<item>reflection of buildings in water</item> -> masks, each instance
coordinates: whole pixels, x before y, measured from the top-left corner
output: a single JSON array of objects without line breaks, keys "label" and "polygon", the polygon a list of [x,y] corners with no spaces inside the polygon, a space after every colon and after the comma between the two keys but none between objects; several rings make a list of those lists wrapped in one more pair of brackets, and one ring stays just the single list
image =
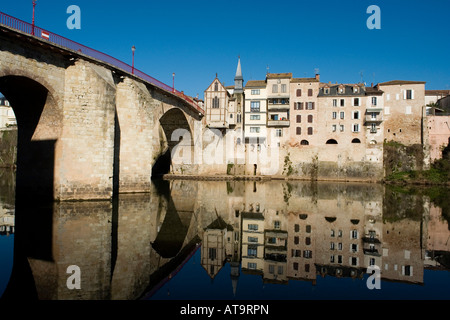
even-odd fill
[{"label": "reflection of buildings in water", "polygon": [[15,216],[14,209],[10,208],[7,206],[3,205],[0,209],[0,236],[8,236],[15,233]]},{"label": "reflection of buildings in water", "polygon": [[[379,185],[341,185],[337,187],[323,185],[319,185],[317,192],[311,193],[309,184],[295,184],[288,187],[282,183],[262,183],[246,182],[240,197],[244,210],[235,215],[227,214],[229,224],[236,224],[236,218],[240,213],[241,223],[241,265],[243,273],[261,275],[265,282],[286,283],[290,280],[310,281],[315,285],[317,276],[349,277],[362,279],[368,267],[374,265],[380,267],[382,279],[390,281],[423,284],[424,250],[422,239],[422,221],[407,216],[390,221],[383,218],[383,210],[390,210],[383,207],[384,188]],[[219,213],[231,211],[225,207]],[[445,241],[449,244],[447,231]],[[449,251],[448,246],[440,249]],[[224,199],[224,197],[212,197],[216,199]],[[230,197],[236,196],[231,192]],[[289,194],[285,193],[290,188]]]},{"label": "reflection of buildings in water", "polygon": [[442,208],[438,207],[431,203],[429,211],[429,215],[426,224],[427,236],[425,240],[426,242],[425,265],[430,268],[450,268],[450,227],[448,221],[444,220],[442,214]]},{"label": "reflection of buildings in water", "polygon": [[[225,264],[230,263],[230,280],[235,295],[240,274],[255,274],[261,276],[265,283],[285,284],[293,280],[310,282],[315,286],[317,277],[325,276],[361,278],[369,266],[374,264],[380,267],[382,278],[398,282],[423,283],[423,268],[438,264],[425,255],[425,248],[434,253],[449,252],[449,226],[441,217],[441,211],[431,206],[428,220],[388,214],[390,209],[384,201],[384,187],[374,184],[322,184],[274,182],[215,182],[175,181],[166,187],[170,195],[121,195],[115,205],[107,202],[63,203],[53,204],[52,212],[50,249],[52,261],[43,260],[40,256],[28,258],[39,297],[45,299],[135,299],[159,286],[163,279],[169,279],[188,259],[201,240],[201,265],[212,279],[224,269]],[[82,271],[82,291],[69,291],[66,286],[67,275],[66,270],[69,265],[78,265]]]}]

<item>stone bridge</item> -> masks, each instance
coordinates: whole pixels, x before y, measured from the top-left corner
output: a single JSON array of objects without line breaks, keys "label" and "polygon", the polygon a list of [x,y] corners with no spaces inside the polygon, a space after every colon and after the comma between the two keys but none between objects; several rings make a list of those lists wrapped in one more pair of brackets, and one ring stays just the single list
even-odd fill
[{"label": "stone bridge", "polygon": [[[126,71],[102,60],[33,35],[0,24],[0,92],[10,101],[16,116],[18,125],[17,189],[25,194],[58,201],[111,199],[116,193],[137,193],[150,191],[152,171],[154,167],[167,171],[171,156],[162,157],[163,161],[158,161],[161,155],[168,154],[179,142],[170,140],[175,129],[184,129],[191,134],[203,116],[203,110],[181,95],[151,83],[131,72]],[[190,138],[188,144],[193,145]]]}]

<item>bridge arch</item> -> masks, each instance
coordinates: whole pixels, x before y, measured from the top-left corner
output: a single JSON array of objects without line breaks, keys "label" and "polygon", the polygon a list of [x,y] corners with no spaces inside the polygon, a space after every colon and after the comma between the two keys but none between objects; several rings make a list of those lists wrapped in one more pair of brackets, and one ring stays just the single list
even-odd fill
[{"label": "bridge arch", "polygon": [[62,116],[59,100],[53,88],[45,81],[37,80],[24,71],[13,74],[4,71],[0,73],[0,91],[10,103],[15,114],[18,128],[16,185],[19,192],[45,199],[52,200],[54,192],[55,162],[56,144],[60,135]]},{"label": "bridge arch", "polygon": [[164,174],[177,170],[177,168],[184,166],[192,166],[194,163],[194,138],[192,128],[184,112],[179,108],[174,107],[164,113],[159,120],[160,130],[159,129],[160,139],[160,154],[153,165],[152,174],[152,178],[157,178]]}]

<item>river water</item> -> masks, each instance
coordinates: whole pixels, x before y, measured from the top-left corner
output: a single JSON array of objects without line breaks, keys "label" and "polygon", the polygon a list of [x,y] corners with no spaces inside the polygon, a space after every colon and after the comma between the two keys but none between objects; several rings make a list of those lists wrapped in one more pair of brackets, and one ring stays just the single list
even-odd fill
[{"label": "river water", "polygon": [[150,194],[121,195],[113,201],[76,202],[42,204],[36,199],[15,204],[14,173],[1,170],[0,198],[0,294],[5,299],[67,300],[262,300],[445,299],[450,299],[450,244],[448,191],[437,188],[405,188],[366,184],[284,181],[198,181],[190,180],[156,181]]}]

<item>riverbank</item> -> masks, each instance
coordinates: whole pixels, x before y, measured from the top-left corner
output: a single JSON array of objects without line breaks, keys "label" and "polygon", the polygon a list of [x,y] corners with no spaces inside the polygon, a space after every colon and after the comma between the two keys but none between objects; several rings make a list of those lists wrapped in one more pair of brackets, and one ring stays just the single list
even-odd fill
[{"label": "riverbank", "polygon": [[429,170],[420,170],[402,171],[394,172],[388,176],[382,181],[386,184],[403,185],[412,185],[435,186],[450,186],[450,159],[441,159],[434,162]]},{"label": "riverbank", "polygon": [[308,177],[304,177],[290,176],[290,177],[279,175],[258,175],[254,176],[246,175],[217,175],[195,174],[166,174],[162,176],[162,179],[167,180],[188,180],[211,181],[302,181],[325,182],[343,182],[366,183],[378,183],[382,180],[367,179],[349,178],[348,177],[340,179],[336,178],[318,178],[313,180]]}]

